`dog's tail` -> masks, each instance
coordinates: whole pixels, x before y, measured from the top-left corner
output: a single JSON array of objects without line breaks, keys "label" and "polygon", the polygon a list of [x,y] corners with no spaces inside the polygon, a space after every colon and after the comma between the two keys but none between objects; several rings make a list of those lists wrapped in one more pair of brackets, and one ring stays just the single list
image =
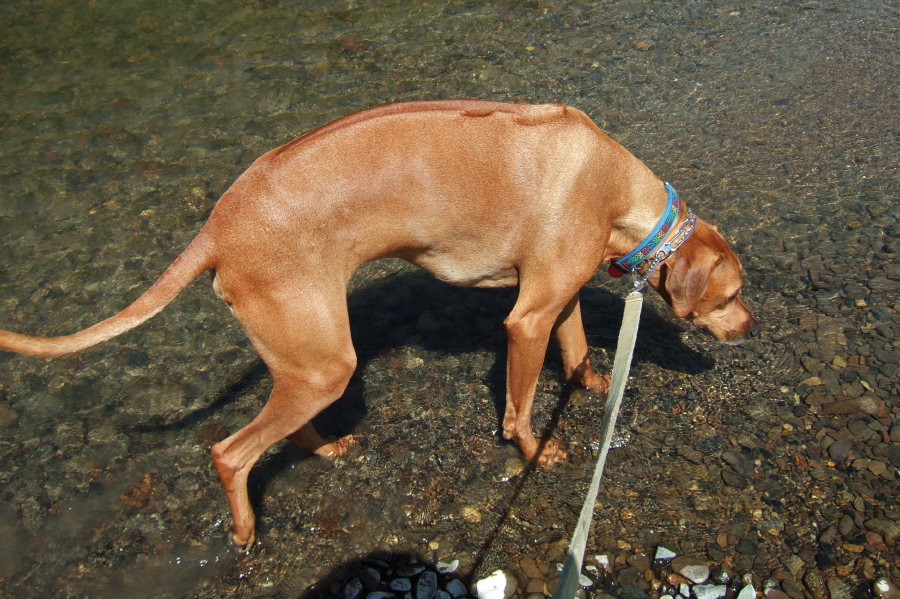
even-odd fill
[{"label": "dog's tail", "polygon": [[214,266],[214,245],[208,234],[202,230],[184,251],[143,295],[118,314],[86,329],[70,335],[57,337],[34,337],[0,330],[0,348],[20,353],[44,357],[56,357],[80,351],[108,340],[133,328],[155,315],[167,305],[191,282],[202,273]]}]

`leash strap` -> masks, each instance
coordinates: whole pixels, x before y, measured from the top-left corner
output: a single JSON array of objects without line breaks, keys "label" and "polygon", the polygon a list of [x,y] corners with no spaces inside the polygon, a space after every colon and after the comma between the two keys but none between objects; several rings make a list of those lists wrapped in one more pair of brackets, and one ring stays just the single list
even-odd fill
[{"label": "leash strap", "polygon": [[600,482],[602,477],[619,409],[626,384],[635,345],[643,299],[643,295],[638,291],[634,291],[626,297],[622,323],[619,334],[610,387],[600,435],[600,451],[586,499],[581,510],[580,516],[571,540],[562,572],[553,599],[574,599],[577,588]]}]

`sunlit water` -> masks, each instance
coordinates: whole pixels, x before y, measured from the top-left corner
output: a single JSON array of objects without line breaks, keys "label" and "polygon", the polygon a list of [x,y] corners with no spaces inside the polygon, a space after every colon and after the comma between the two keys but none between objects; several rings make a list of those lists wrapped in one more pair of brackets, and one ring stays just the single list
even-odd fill
[{"label": "sunlit water", "polygon": [[[456,97],[573,104],[675,186],[700,216],[720,226],[745,261],[747,302],[765,325],[766,335],[739,348],[712,345],[655,298],[647,305],[622,420],[622,449],[613,452],[597,537],[706,542],[743,495],[717,505],[702,473],[668,467],[680,444],[712,439],[712,453],[749,436],[764,441],[806,374],[790,352],[806,318],[836,317],[853,341],[871,328],[873,305],[896,311],[897,290],[872,291],[863,309],[847,299],[849,286],[865,287],[868,271],[897,261],[883,237],[897,232],[897,8],[895,2],[653,2],[343,3],[129,1],[7,2],[0,16],[0,328],[40,334],[74,332],[118,311],[148,286],[190,241],[222,192],[261,153],[344,114],[393,101]],[[431,559],[453,554],[480,572],[507,565],[515,556],[570,533],[588,476],[602,413],[601,400],[561,385],[559,359],[552,347],[536,401],[536,430],[551,429],[571,444],[569,465],[549,472],[522,473],[516,448],[500,442],[505,346],[501,321],[514,304],[515,292],[458,290],[431,281],[408,266],[391,262],[369,266],[356,277],[350,303],[361,367],[343,401],[321,424],[327,432],[359,434],[361,444],[349,457],[330,464],[281,445],[256,469],[252,482],[263,548],[243,559],[228,552],[228,508],[208,455],[208,444],[250,422],[271,385],[245,337],[202,279],[152,322],[94,350],[53,361],[3,354],[0,381],[0,589],[14,596],[193,596],[295,594],[333,567],[385,545],[403,549],[432,541]],[[625,287],[600,274],[583,296],[585,318],[596,364],[609,371]],[[888,364],[866,383],[895,400],[894,374]],[[826,264],[813,275],[800,262],[818,254]],[[427,311],[440,326],[424,333],[416,322]]]}]

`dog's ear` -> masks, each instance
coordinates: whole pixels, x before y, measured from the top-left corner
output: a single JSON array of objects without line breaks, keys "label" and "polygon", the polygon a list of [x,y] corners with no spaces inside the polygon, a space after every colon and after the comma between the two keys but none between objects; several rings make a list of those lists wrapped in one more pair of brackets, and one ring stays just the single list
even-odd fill
[{"label": "dog's ear", "polygon": [[650,283],[671,306],[678,317],[683,318],[691,314],[706,292],[711,275],[717,263],[716,254],[697,239],[691,239],[676,252],[660,265],[660,273],[655,282],[651,279]]}]

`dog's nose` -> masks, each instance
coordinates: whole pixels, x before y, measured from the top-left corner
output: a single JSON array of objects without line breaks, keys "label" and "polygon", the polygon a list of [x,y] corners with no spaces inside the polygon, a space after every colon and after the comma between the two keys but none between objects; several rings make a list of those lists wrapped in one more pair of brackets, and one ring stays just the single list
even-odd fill
[{"label": "dog's nose", "polygon": [[754,324],[749,332],[750,336],[755,338],[762,332],[762,328],[759,322],[754,318]]}]

